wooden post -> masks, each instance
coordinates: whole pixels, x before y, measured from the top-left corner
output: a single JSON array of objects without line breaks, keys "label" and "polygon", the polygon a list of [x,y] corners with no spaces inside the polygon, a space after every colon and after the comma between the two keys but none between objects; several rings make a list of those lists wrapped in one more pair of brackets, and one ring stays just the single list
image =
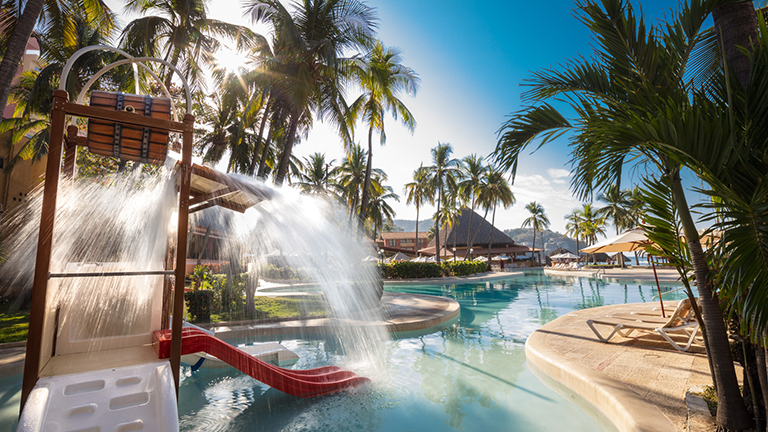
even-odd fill
[{"label": "wooden post", "polygon": [[181,349],[182,319],[184,307],[184,283],[186,266],[188,223],[191,175],[191,161],[194,120],[194,115],[187,114],[183,121],[187,129],[183,132],[182,155],[182,161],[180,169],[181,178],[179,192],[178,224],[177,229],[178,234],[176,256],[175,281],[173,304],[172,335],[170,361],[176,388],[177,402],[178,400]]},{"label": "wooden post", "polygon": [[53,109],[51,116],[51,132],[45,178],[39,235],[31,301],[30,317],[20,408],[20,413],[24,406],[39,377],[43,334],[46,311],[46,304],[48,277],[50,267],[53,233],[56,211],[56,203],[61,162],[61,155],[64,136],[65,114],[64,105],[67,101],[68,95],[63,89],[54,91]]},{"label": "wooden post", "polygon": [[64,161],[62,169],[62,176],[70,180],[74,180],[74,174],[76,162],[77,146],[76,141],[78,132],[78,128],[73,125],[67,126],[67,137],[65,141],[64,157]]},{"label": "wooden post", "polygon": [[[162,304],[161,329],[165,330],[170,328],[170,321],[173,284],[170,277],[164,277],[163,285]],[[164,262],[164,271],[173,268],[175,246],[172,243],[172,239],[169,239],[169,243],[167,246],[166,256]]]},{"label": "wooden post", "polygon": [[662,317],[666,317],[664,309],[664,307],[662,295],[658,278],[655,265],[653,259],[652,255],[648,254],[648,258],[651,263],[656,283],[660,302],[661,305]]}]

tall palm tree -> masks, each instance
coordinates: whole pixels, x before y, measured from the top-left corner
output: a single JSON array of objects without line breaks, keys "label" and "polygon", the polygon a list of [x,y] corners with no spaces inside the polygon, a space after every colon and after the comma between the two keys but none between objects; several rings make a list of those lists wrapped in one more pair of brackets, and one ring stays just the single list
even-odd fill
[{"label": "tall palm tree", "polygon": [[503,172],[497,169],[493,166],[489,165],[486,170],[485,181],[483,186],[479,193],[480,197],[479,200],[485,208],[492,207],[493,211],[492,216],[491,229],[488,246],[488,261],[490,264],[491,256],[491,251],[495,221],[496,208],[500,203],[505,209],[514,204],[516,200],[506,179]]},{"label": "tall palm tree", "polygon": [[571,236],[576,240],[576,244],[577,254],[580,258],[580,251],[579,243],[581,236],[581,226],[582,222],[581,211],[576,209],[569,214],[564,217],[567,221],[566,228],[566,235]]},{"label": "tall palm tree", "polygon": [[533,243],[532,260],[535,253],[535,246],[536,232],[540,230],[548,228],[550,224],[550,222],[542,206],[534,201],[526,205],[526,209],[531,215],[523,221],[522,228],[533,227]]},{"label": "tall palm tree", "polygon": [[[208,17],[208,0],[188,0],[184,1],[166,0],[128,0],[124,7],[125,12],[146,15],[132,21],[125,26],[121,39],[121,46],[128,52],[138,56],[161,57],[181,70],[185,78],[194,88],[201,89],[205,88],[203,66],[214,67],[216,63],[215,53],[221,48],[220,37],[235,41],[237,50],[248,49],[259,43],[264,43],[263,38],[255,34],[248,28],[213,19]],[[174,72],[166,68],[164,79],[165,85],[170,88]]]},{"label": "tall palm tree", "polygon": [[586,245],[589,246],[597,242],[598,236],[604,236],[605,234],[606,216],[602,216],[598,210],[590,203],[584,203],[579,213],[581,218],[580,231]]},{"label": "tall palm tree", "polygon": [[[607,205],[597,210],[597,215],[612,219],[617,236],[622,231],[635,227],[631,215],[630,190],[622,190],[616,185],[611,185],[603,192],[598,195],[598,199]],[[623,268],[624,260],[623,262],[624,254],[619,252],[618,259],[619,263]]]},{"label": "tall palm tree", "polygon": [[26,49],[27,44],[36,26],[39,26],[39,35],[46,35],[58,40],[64,45],[73,45],[76,38],[75,26],[72,18],[76,13],[80,16],[85,16],[87,22],[100,29],[103,34],[111,34],[116,28],[115,15],[103,0],[76,3],[64,0],[29,0],[25,2],[6,2],[1,6],[5,19],[3,23],[4,30],[0,36],[1,44],[4,48],[3,57],[0,63],[0,108],[4,108],[8,99],[15,73]]},{"label": "tall palm tree", "polygon": [[325,154],[323,154],[317,152],[305,158],[304,169],[300,176],[300,181],[296,184],[306,193],[321,195],[327,195],[331,193],[331,190],[334,186],[334,178],[337,172],[336,168],[333,165],[334,160],[326,161]]},{"label": "tall palm tree", "polygon": [[[433,195],[429,202],[437,203],[437,208],[436,215],[440,214],[441,205],[445,203],[446,192],[456,189],[456,178],[459,174],[459,161],[450,157],[452,153],[452,149],[449,143],[438,143],[437,147],[431,149],[432,159],[432,165],[424,168],[427,173],[427,183]],[[440,248],[440,218],[435,218],[437,235],[435,237],[436,244],[437,262],[441,262],[439,254]]]},{"label": "tall palm tree", "polygon": [[386,135],[384,125],[384,120],[387,109],[391,112],[396,121],[400,116],[401,121],[411,133],[415,130],[416,123],[412,114],[399,97],[400,92],[415,96],[417,91],[420,79],[413,70],[401,64],[402,59],[398,49],[385,47],[380,41],[376,41],[372,49],[362,58],[356,57],[349,60],[347,67],[347,73],[350,77],[362,90],[362,94],[351,104],[349,109],[350,123],[354,124],[358,119],[362,118],[368,126],[368,158],[365,184],[363,189],[360,216],[361,221],[365,219],[366,215],[370,184],[373,150],[372,143],[373,131],[379,132],[380,144],[386,144]]},{"label": "tall palm tree", "polygon": [[382,185],[386,178],[378,175],[374,175],[374,179],[371,183],[372,191],[370,206],[367,220],[368,224],[372,231],[372,238],[377,238],[380,234],[385,221],[392,223],[395,216],[395,212],[387,201],[392,200],[399,202],[399,197],[390,186]]},{"label": "tall palm tree", "polygon": [[[545,143],[568,131],[574,131],[574,189],[584,199],[594,190],[619,182],[624,163],[644,163],[650,170],[669,180],[690,253],[698,290],[708,355],[719,402],[717,420],[718,428],[725,430],[743,430],[751,427],[752,422],[741,398],[719,300],[710,282],[709,267],[689,208],[680,177],[681,163],[690,167],[703,178],[708,171],[729,172],[752,147],[734,145],[734,137],[729,132],[739,117],[732,114],[730,102],[739,103],[738,89],[728,89],[728,75],[723,74],[716,55],[713,62],[692,54],[697,46],[708,40],[702,27],[712,10],[722,5],[720,1],[696,0],[683,4],[680,11],[669,20],[669,24],[647,27],[645,21],[637,17],[630,3],[620,0],[595,1],[587,0],[578,6],[582,19],[597,36],[596,55],[583,57],[568,63],[565,71],[545,70],[536,73],[524,98],[535,104],[511,117],[502,127],[495,154],[506,169],[516,170],[520,152],[538,137],[543,137]],[[576,115],[574,119],[568,119],[546,101],[550,98],[568,100]],[[688,78],[712,71],[711,78],[703,81],[705,85],[698,87]]]},{"label": "tall palm tree", "polygon": [[342,79],[343,53],[355,52],[371,45],[377,18],[375,10],[358,0],[307,0],[296,4],[293,15],[277,0],[249,0],[244,7],[254,23],[266,23],[271,25],[275,36],[272,44],[275,56],[270,72],[280,77],[274,84],[288,128],[274,180],[277,185],[281,185],[288,169],[288,164],[300,123],[311,124],[311,113],[315,111],[320,119],[327,120],[336,127],[345,145],[351,145],[352,137],[346,122],[348,115],[343,96]]},{"label": "tall palm tree", "polygon": [[470,251],[474,239],[471,234],[472,220],[478,196],[478,192],[486,180],[486,168],[483,164],[483,159],[476,154],[472,154],[462,159],[461,168],[463,175],[463,180],[458,184],[459,192],[462,196],[464,200],[470,204],[470,215],[467,229],[469,233],[467,237],[468,241],[465,258],[469,256]]},{"label": "tall palm tree", "polygon": [[416,207],[416,218],[415,237],[414,242],[416,251],[418,256],[419,243],[418,239],[419,225],[419,211],[421,206],[429,201],[429,197],[430,193],[427,182],[428,173],[424,169],[423,164],[421,164],[419,168],[413,172],[413,182],[407,183],[404,187],[404,191],[406,195],[406,204],[414,204]]}]

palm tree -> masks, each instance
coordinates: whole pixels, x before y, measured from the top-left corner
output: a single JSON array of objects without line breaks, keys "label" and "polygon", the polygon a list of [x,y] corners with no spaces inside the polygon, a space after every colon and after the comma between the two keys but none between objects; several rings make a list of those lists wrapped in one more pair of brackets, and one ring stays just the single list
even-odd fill
[{"label": "palm tree", "polygon": [[[545,70],[536,73],[525,96],[526,100],[539,102],[511,117],[502,127],[494,157],[507,169],[515,171],[521,151],[539,136],[546,143],[568,131],[574,131],[574,189],[583,198],[590,196],[593,189],[619,183],[624,162],[641,163],[670,181],[672,193],[691,256],[698,289],[708,356],[718,395],[718,428],[725,430],[743,430],[751,427],[752,422],[741,398],[719,300],[710,281],[709,269],[680,179],[681,162],[705,179],[708,172],[717,171],[712,179],[731,171],[754,146],[736,146],[731,132],[734,122],[743,119],[733,114],[731,103],[741,104],[739,88],[728,87],[728,75],[723,74],[718,55],[710,63],[702,56],[692,56],[695,47],[707,40],[702,27],[712,10],[722,4],[718,1],[698,0],[684,4],[681,11],[668,24],[648,28],[642,18],[637,18],[631,5],[621,0],[604,1],[605,10],[594,1],[587,0],[579,7],[582,18],[596,34],[598,54],[569,62],[565,71]],[[569,101],[577,116],[571,121],[545,101],[550,98]],[[701,87],[694,86],[689,77],[712,72]]]},{"label": "palm tree", "polygon": [[[603,192],[598,195],[598,200],[603,201],[607,205],[597,210],[597,215],[612,219],[617,235],[622,231],[633,228],[634,224],[631,215],[630,190],[620,190],[618,186],[612,185]],[[619,253],[619,263],[623,268],[623,253]]]},{"label": "palm tree", "polygon": [[[121,39],[121,46],[128,52],[135,55],[162,58],[178,68],[185,74],[184,78],[195,88],[200,89],[205,88],[202,66],[213,67],[216,63],[215,54],[221,46],[219,38],[234,40],[238,50],[247,49],[265,41],[246,27],[231,24],[208,17],[208,0],[175,1],[171,0],[129,0],[124,7],[125,12],[146,15],[132,21],[125,26]],[[164,79],[165,85],[170,88],[174,72],[166,68]]]},{"label": "palm tree", "polygon": [[459,192],[465,201],[470,203],[470,215],[467,229],[468,231],[468,242],[466,250],[465,258],[469,258],[469,252],[472,247],[472,243],[474,238],[471,234],[472,220],[478,196],[478,192],[486,180],[486,168],[481,161],[484,159],[475,154],[465,157],[462,161],[461,166],[463,180],[458,184]]},{"label": "palm tree", "polygon": [[532,260],[535,253],[535,244],[536,232],[539,230],[549,228],[550,223],[542,206],[534,201],[526,205],[526,209],[531,215],[523,221],[522,228],[533,227],[533,241]]},{"label": "palm tree", "polygon": [[319,118],[330,121],[337,129],[344,143],[348,145],[352,142],[351,135],[346,123],[347,111],[342,95],[341,69],[344,64],[342,53],[353,52],[371,45],[377,17],[374,10],[358,0],[308,0],[295,4],[296,8],[292,16],[278,0],[250,0],[245,7],[254,24],[266,23],[271,25],[275,35],[273,45],[275,61],[269,72],[280,78],[274,84],[280,107],[288,125],[282,151],[274,180],[277,185],[281,185],[288,169],[288,164],[300,123],[311,124],[311,113],[316,112]]},{"label": "palm tree", "polygon": [[8,99],[17,68],[25,52],[28,41],[32,35],[36,25],[40,24],[39,35],[46,35],[58,40],[64,45],[73,46],[76,36],[73,15],[85,16],[87,22],[100,30],[102,34],[111,34],[116,28],[115,16],[105,2],[101,0],[74,3],[69,1],[53,0],[29,0],[25,2],[8,2],[0,7],[4,9],[6,19],[3,24],[2,46],[5,48],[0,66],[0,107],[4,108]]},{"label": "palm tree", "polygon": [[370,184],[373,151],[372,142],[373,131],[378,131],[382,146],[386,141],[386,136],[384,128],[384,118],[387,110],[391,111],[395,121],[400,117],[403,124],[413,133],[416,125],[415,119],[398,95],[402,92],[411,95],[416,95],[420,79],[417,74],[411,69],[402,65],[400,52],[394,48],[386,48],[380,41],[376,41],[373,47],[365,57],[349,59],[347,73],[359,86],[363,92],[349,107],[350,123],[354,124],[358,119],[363,118],[368,126],[368,158],[360,212],[360,221],[364,220],[366,215]]},{"label": "palm tree", "polygon": [[597,211],[591,203],[585,203],[579,212],[581,221],[580,226],[580,232],[587,246],[591,245],[597,242],[598,236],[604,236],[605,232],[606,216],[601,216],[598,209]]},{"label": "palm tree", "polygon": [[[434,214],[433,218],[439,226],[455,228],[456,222],[456,217],[459,211],[450,201],[444,203],[440,210]],[[444,240],[446,244],[442,247],[447,251],[448,249],[447,244],[449,240],[447,233]],[[454,249],[455,247],[455,229],[453,230],[454,236]],[[437,252],[439,256],[440,251],[438,248]]]},{"label": "palm tree", "polygon": [[[40,52],[39,60],[42,70],[25,72],[12,90],[11,100],[16,104],[14,117],[0,121],[0,133],[12,132],[9,145],[16,150],[6,165],[6,170],[11,170],[21,160],[30,160],[34,163],[40,160],[47,154],[50,131],[50,116],[53,100],[52,94],[54,89],[58,87],[60,74],[66,61],[80,48],[91,45],[106,44],[111,37],[109,27],[101,28],[94,22],[89,21],[88,9],[76,2],[66,3],[68,14],[65,20],[62,16],[48,17],[50,32],[39,36]],[[80,91],[86,80],[104,66],[109,55],[98,51],[85,54],[75,63],[65,86],[73,100]],[[106,75],[102,81],[108,81],[110,77]],[[112,81],[109,85],[120,85]],[[66,33],[61,27],[68,27]]]},{"label": "palm tree", "polygon": [[300,176],[300,180],[297,184],[305,193],[323,195],[327,195],[331,193],[330,189],[334,184],[334,178],[336,174],[336,167],[332,168],[334,160],[326,161],[325,154],[323,154],[317,152],[305,158],[303,165],[304,169]]},{"label": "palm tree", "polygon": [[[440,214],[441,204],[445,203],[444,199],[447,191],[456,190],[456,178],[459,174],[459,161],[451,158],[452,149],[450,143],[438,143],[437,147],[431,149],[432,159],[432,165],[424,168],[427,173],[426,181],[433,194],[430,203],[437,203],[437,208],[436,215]],[[436,243],[437,263],[441,262],[439,254],[440,248],[440,219],[436,217]]]},{"label": "palm tree", "polygon": [[[482,188],[479,192],[479,200],[485,208],[492,207],[493,211],[492,215],[491,230],[488,246],[488,261],[490,264],[491,256],[491,251],[495,221],[496,208],[500,204],[507,208],[515,203],[516,200],[505,177],[503,172],[491,165],[487,167],[484,184]],[[547,219],[545,215],[542,221]],[[548,219],[545,224],[549,224]]]},{"label": "palm tree", "polygon": [[429,201],[430,192],[428,188],[427,180],[428,174],[424,169],[423,164],[421,164],[419,168],[413,172],[413,182],[407,183],[404,187],[404,191],[406,195],[406,204],[414,204],[416,207],[416,218],[415,237],[414,242],[416,251],[418,257],[419,241],[418,243],[419,221],[419,210],[422,205]]},{"label": "palm tree", "polygon": [[386,179],[386,176],[375,175],[371,183],[372,191],[370,206],[367,220],[368,224],[372,230],[372,238],[376,238],[381,233],[385,220],[392,225],[395,212],[387,201],[392,200],[399,202],[399,196],[393,192],[392,187],[383,185],[383,183]]},{"label": "palm tree", "polygon": [[577,254],[580,258],[580,251],[579,243],[581,235],[581,225],[583,221],[581,215],[581,210],[575,209],[569,214],[564,217],[567,221],[566,228],[566,235],[571,236],[576,240]]}]

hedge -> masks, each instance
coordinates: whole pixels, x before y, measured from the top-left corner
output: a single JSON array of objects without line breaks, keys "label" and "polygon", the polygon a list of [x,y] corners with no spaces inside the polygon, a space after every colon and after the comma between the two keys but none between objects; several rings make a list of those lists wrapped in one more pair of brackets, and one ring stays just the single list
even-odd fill
[{"label": "hedge", "polygon": [[488,269],[485,262],[468,261],[456,262],[444,262],[440,264],[419,262],[400,261],[392,263],[379,263],[378,265],[383,277],[389,279],[401,279],[432,278],[446,276],[464,276],[484,272]]}]

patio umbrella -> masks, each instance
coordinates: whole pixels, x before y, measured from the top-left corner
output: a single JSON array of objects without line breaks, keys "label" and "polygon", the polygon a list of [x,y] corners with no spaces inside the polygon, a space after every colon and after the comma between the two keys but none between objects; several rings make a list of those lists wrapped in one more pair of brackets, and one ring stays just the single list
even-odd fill
[{"label": "patio umbrella", "polygon": [[428,258],[426,258],[424,262],[436,263],[437,261],[436,257],[435,256],[431,256]]},{"label": "patio umbrella", "polygon": [[559,255],[559,258],[564,259],[576,259],[580,258],[576,255],[568,252]]},{"label": "patio umbrella", "polygon": [[[651,242],[646,235],[642,228],[634,228],[616,236],[606,239],[591,246],[580,250],[581,252],[590,253],[627,252],[631,252],[639,250],[644,250]],[[654,263],[650,254],[648,257],[651,263],[656,281],[661,307],[662,315],[665,318],[665,314],[662,296]]]},{"label": "patio umbrella", "polygon": [[396,254],[391,257],[391,261],[409,261],[410,259],[409,257],[401,252],[397,252]]},{"label": "patio umbrella", "polygon": [[487,261],[487,257],[485,256],[479,256],[475,258],[474,257],[474,261],[485,262]]},{"label": "patio umbrella", "polygon": [[505,254],[501,255],[498,255],[492,258],[492,260],[496,261],[507,260],[511,259],[510,257]]}]

